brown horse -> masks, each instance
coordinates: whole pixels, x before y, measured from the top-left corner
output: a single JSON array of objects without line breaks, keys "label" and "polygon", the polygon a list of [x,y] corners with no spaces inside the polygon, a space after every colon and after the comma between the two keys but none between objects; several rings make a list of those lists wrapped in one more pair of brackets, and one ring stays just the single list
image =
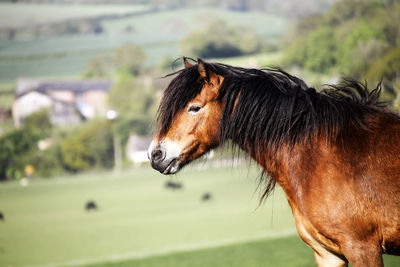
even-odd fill
[{"label": "brown horse", "polygon": [[148,151],[152,167],[164,174],[174,174],[187,164],[210,150],[229,140],[236,146],[244,150],[264,169],[266,186],[263,198],[267,197],[277,182],[284,190],[295,218],[298,234],[314,251],[315,258],[319,266],[347,266],[348,262],[357,267],[366,266],[383,266],[382,253],[400,255],[400,117],[386,109],[383,103],[379,102],[380,86],[369,93],[366,86],[354,81],[346,80],[339,86],[331,86],[319,93],[312,88],[308,88],[303,81],[280,70],[247,69],[216,63],[206,63],[199,58],[194,66],[184,58],[185,68],[179,71],[164,92],[158,113],[159,130]]}]

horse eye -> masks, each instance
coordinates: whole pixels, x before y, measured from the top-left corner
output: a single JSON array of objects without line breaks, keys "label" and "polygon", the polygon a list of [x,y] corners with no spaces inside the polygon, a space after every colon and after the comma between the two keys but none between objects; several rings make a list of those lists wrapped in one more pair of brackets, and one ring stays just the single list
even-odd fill
[{"label": "horse eye", "polygon": [[200,111],[201,107],[197,105],[192,105],[194,106],[190,106],[188,110],[188,112],[193,113],[198,113]]}]

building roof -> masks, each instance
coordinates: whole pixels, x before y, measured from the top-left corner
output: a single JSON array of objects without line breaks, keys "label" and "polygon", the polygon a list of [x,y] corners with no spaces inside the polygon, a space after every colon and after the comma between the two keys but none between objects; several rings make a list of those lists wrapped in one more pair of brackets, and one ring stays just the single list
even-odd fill
[{"label": "building roof", "polygon": [[15,93],[16,97],[18,97],[32,91],[36,91],[41,92],[45,94],[50,91],[71,91],[77,93],[93,90],[109,91],[111,87],[112,82],[108,80],[75,80],[53,81],[38,80],[28,79],[18,79]]}]

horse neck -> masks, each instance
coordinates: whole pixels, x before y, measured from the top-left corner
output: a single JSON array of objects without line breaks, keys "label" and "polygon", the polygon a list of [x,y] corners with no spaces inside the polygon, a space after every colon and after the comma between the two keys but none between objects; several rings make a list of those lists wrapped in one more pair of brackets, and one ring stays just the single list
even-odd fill
[{"label": "horse neck", "polygon": [[299,162],[308,154],[311,160],[312,151],[316,147],[326,145],[326,143],[321,141],[320,145],[316,139],[305,144],[292,146],[288,144],[284,144],[278,149],[270,151],[266,150],[256,154],[248,148],[242,147],[245,152],[264,169],[265,174],[279,184],[283,188],[291,206],[294,203],[300,203],[301,196],[300,195],[304,188],[302,188],[301,177],[293,174],[293,170],[302,169]]},{"label": "horse neck", "polygon": [[286,158],[288,158],[288,154],[291,149],[287,146],[283,147],[279,149],[273,150],[268,150],[267,148],[263,151],[256,151],[252,150],[250,145],[242,146],[238,144],[240,148],[244,151],[256,162],[264,169],[265,173],[274,179],[278,181],[278,177],[281,172],[282,167],[287,162]]}]

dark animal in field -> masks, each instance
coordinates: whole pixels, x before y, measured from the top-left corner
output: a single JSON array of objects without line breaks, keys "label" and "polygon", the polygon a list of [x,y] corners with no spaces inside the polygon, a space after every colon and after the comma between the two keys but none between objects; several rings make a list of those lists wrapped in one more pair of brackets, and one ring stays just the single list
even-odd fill
[{"label": "dark animal in field", "polygon": [[0,220],[3,221],[5,220],[5,218],[2,212],[0,212]]},{"label": "dark animal in field", "polygon": [[88,211],[97,210],[98,208],[97,204],[93,201],[88,201],[85,206],[86,211]]},{"label": "dark animal in field", "polygon": [[208,201],[212,199],[212,197],[211,193],[207,192],[208,193],[204,193],[201,198],[202,201]]},{"label": "dark animal in field", "polygon": [[149,148],[148,153],[152,167],[164,174],[173,174],[208,151],[230,140],[231,144],[243,150],[264,169],[261,179],[265,182],[265,190],[262,199],[266,198],[277,183],[283,188],[294,216],[299,235],[314,251],[315,258],[319,266],[347,266],[349,262],[356,267],[372,266],[377,267],[383,266],[382,253],[400,255],[400,117],[391,111],[379,100],[380,86],[370,92],[362,83],[346,79],[340,85],[328,87],[320,92],[308,87],[304,81],[279,69],[248,69],[216,63],[207,63],[199,59],[194,66],[185,59],[185,68],[175,73],[175,77],[164,91],[158,114],[159,129]]},{"label": "dark animal in field", "polygon": [[168,181],[165,183],[165,187],[173,190],[179,190],[183,188],[183,187],[182,183],[178,182]]}]

